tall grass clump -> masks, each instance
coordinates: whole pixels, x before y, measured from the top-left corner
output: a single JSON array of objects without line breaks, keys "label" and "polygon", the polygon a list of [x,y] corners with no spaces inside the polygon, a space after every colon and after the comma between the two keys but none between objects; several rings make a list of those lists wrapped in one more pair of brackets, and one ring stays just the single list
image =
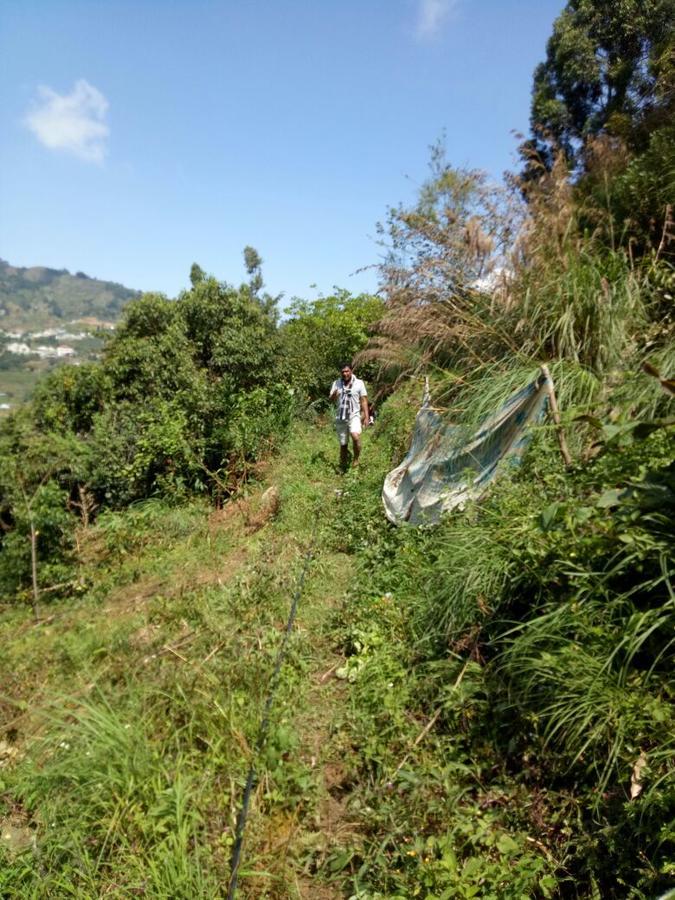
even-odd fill
[{"label": "tall grass clump", "polygon": [[562,155],[548,173],[528,184],[514,181],[511,192],[489,185],[480,173],[454,170],[436,149],[429,180],[424,185],[418,207],[392,209],[382,235],[388,253],[380,269],[381,290],[386,299],[384,316],[374,327],[371,341],[359,358],[379,368],[380,389],[385,393],[407,376],[436,373],[455,382],[456,390],[446,395],[447,400],[460,392],[475,372],[561,362],[582,369],[601,381],[613,380],[624,370],[637,369],[646,354],[655,355],[672,345],[672,323],[664,311],[664,298],[673,288],[673,269],[665,257],[633,258],[630,243],[608,243],[604,229],[588,230]]},{"label": "tall grass clump", "polygon": [[[573,464],[563,464],[553,423],[547,418],[531,429],[529,449],[519,466],[507,468],[480,501],[413,535],[379,538],[388,551],[370,546],[368,553],[388,566],[382,583],[404,606],[412,667],[435,673],[418,690],[427,702],[444,710],[441,722],[460,728],[477,758],[499,760],[519,783],[546,801],[533,822],[560,860],[561,886],[569,877],[594,896],[647,898],[665,889],[672,874],[673,832],[675,751],[675,605],[672,523],[675,518],[672,287],[668,216],[660,247],[638,254],[635,243],[609,220],[613,182],[605,178],[604,209],[589,208],[595,198],[573,183],[563,156],[509,196],[491,190],[476,173],[455,172],[436,155],[418,207],[392,210],[388,224],[389,255],[380,270],[386,311],[362,357],[379,366],[379,389],[384,396],[409,379],[421,387],[423,375],[430,378],[433,400],[461,443],[515,391],[532,381],[543,363],[551,370]],[[452,715],[445,700],[466,664],[470,689],[455,698],[462,715]],[[386,406],[398,407],[397,394],[385,404],[381,425],[403,443]]]},{"label": "tall grass clump", "polygon": [[[553,429],[545,422],[533,431],[530,449],[519,466],[504,472],[482,500],[450,515],[433,527],[392,529],[380,522],[373,507],[379,485],[365,476],[343,503],[339,534],[348,533],[365,570],[345,642],[348,676],[354,679],[360,708],[369,710],[376,724],[360,723],[370,779],[381,786],[367,802],[382,814],[359,882],[365,892],[373,882],[403,891],[404,867],[386,876],[384,845],[406,857],[390,833],[394,821],[404,836],[418,829],[429,836],[419,847],[451,847],[456,859],[464,859],[460,837],[444,838],[442,809],[452,807],[454,826],[471,807],[476,821],[494,804],[514,831],[524,826],[548,855],[560,896],[653,897],[666,889],[672,873],[675,751],[675,638],[674,544],[671,528],[675,506],[673,431],[663,424],[613,420],[608,416],[594,425],[567,420],[566,429],[579,429],[573,467],[564,468]],[[612,412],[622,383],[613,388],[578,363],[556,363],[562,391],[582,399],[585,378],[589,379],[588,403]],[[378,425],[378,441],[388,442],[410,418],[412,387],[386,400]],[[510,372],[506,366],[464,386],[478,399],[484,386],[490,404],[499,400],[528,370]],[[409,749],[422,734],[426,743],[431,722],[437,745],[436,758]],[[406,765],[391,788],[392,774],[401,759]],[[476,841],[473,824],[461,832]],[[664,393],[646,372],[641,377]],[[456,410],[467,396],[458,392]]]},{"label": "tall grass clump", "polygon": [[34,752],[33,765],[23,771],[13,793],[33,816],[41,834],[37,858],[27,867],[22,856],[12,868],[14,896],[32,896],[39,882],[41,892],[63,896],[98,895],[103,889],[125,894],[138,893],[185,898],[212,895],[216,890],[212,868],[204,852],[206,784],[199,784],[186,759],[180,753],[164,755],[153,737],[148,716],[139,715],[139,709],[114,710],[102,696],[98,700],[70,701],[55,707],[48,720],[49,735]]},{"label": "tall grass clump", "polygon": [[591,238],[576,241],[576,246],[565,248],[564,256],[557,260],[550,260],[522,273],[518,302],[514,310],[514,335],[522,336],[530,355],[556,359],[567,359],[585,366],[599,374],[608,372],[636,353],[640,337],[647,329],[652,292],[648,278],[631,264],[629,257],[623,250],[598,249]]}]

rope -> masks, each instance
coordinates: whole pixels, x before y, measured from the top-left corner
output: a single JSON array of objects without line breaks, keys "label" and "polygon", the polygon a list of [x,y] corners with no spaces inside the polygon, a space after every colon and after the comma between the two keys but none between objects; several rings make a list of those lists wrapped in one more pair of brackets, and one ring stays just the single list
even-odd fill
[{"label": "rope", "polygon": [[237,887],[244,833],[249,811],[250,799],[257,782],[257,775],[255,761],[264,748],[268,734],[272,707],[279,685],[281,668],[285,658],[289,639],[296,616],[298,603],[303,591],[306,576],[315,546],[318,529],[320,506],[317,506],[309,545],[304,557],[303,565],[292,600],[285,630],[270,681],[270,685],[258,734],[255,750],[246,780],[241,806],[237,819],[235,836],[230,865],[231,873],[227,896],[227,900],[233,900]]}]

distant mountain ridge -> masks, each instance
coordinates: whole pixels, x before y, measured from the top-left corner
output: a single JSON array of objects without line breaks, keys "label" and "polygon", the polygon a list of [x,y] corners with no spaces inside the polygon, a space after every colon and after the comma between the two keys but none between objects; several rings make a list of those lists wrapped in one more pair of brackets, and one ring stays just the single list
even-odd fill
[{"label": "distant mountain ridge", "polygon": [[0,258],[0,329],[6,330],[43,328],[85,318],[108,322],[117,320],[124,305],[141,294],[118,283],[92,278],[80,271],[73,275],[66,269],[58,270],[40,266],[30,267],[16,267]]}]

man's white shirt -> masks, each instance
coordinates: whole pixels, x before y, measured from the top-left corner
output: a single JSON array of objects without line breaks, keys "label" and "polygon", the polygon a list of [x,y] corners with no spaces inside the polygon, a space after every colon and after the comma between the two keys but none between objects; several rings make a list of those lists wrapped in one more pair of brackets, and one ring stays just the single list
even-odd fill
[{"label": "man's white shirt", "polygon": [[336,421],[348,421],[360,415],[361,403],[361,398],[367,396],[367,391],[364,382],[353,375],[350,383],[346,386],[340,377],[333,383],[328,396],[332,396],[334,392],[337,392],[336,416]]}]

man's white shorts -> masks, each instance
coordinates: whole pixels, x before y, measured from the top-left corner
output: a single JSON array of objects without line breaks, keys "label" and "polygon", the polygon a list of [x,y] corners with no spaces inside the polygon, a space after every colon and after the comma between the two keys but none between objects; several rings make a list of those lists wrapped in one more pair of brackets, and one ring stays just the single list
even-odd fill
[{"label": "man's white shorts", "polygon": [[345,420],[336,420],[335,425],[337,435],[341,446],[346,446],[348,443],[350,433],[360,435],[362,430],[360,414],[352,417],[349,421]]}]

